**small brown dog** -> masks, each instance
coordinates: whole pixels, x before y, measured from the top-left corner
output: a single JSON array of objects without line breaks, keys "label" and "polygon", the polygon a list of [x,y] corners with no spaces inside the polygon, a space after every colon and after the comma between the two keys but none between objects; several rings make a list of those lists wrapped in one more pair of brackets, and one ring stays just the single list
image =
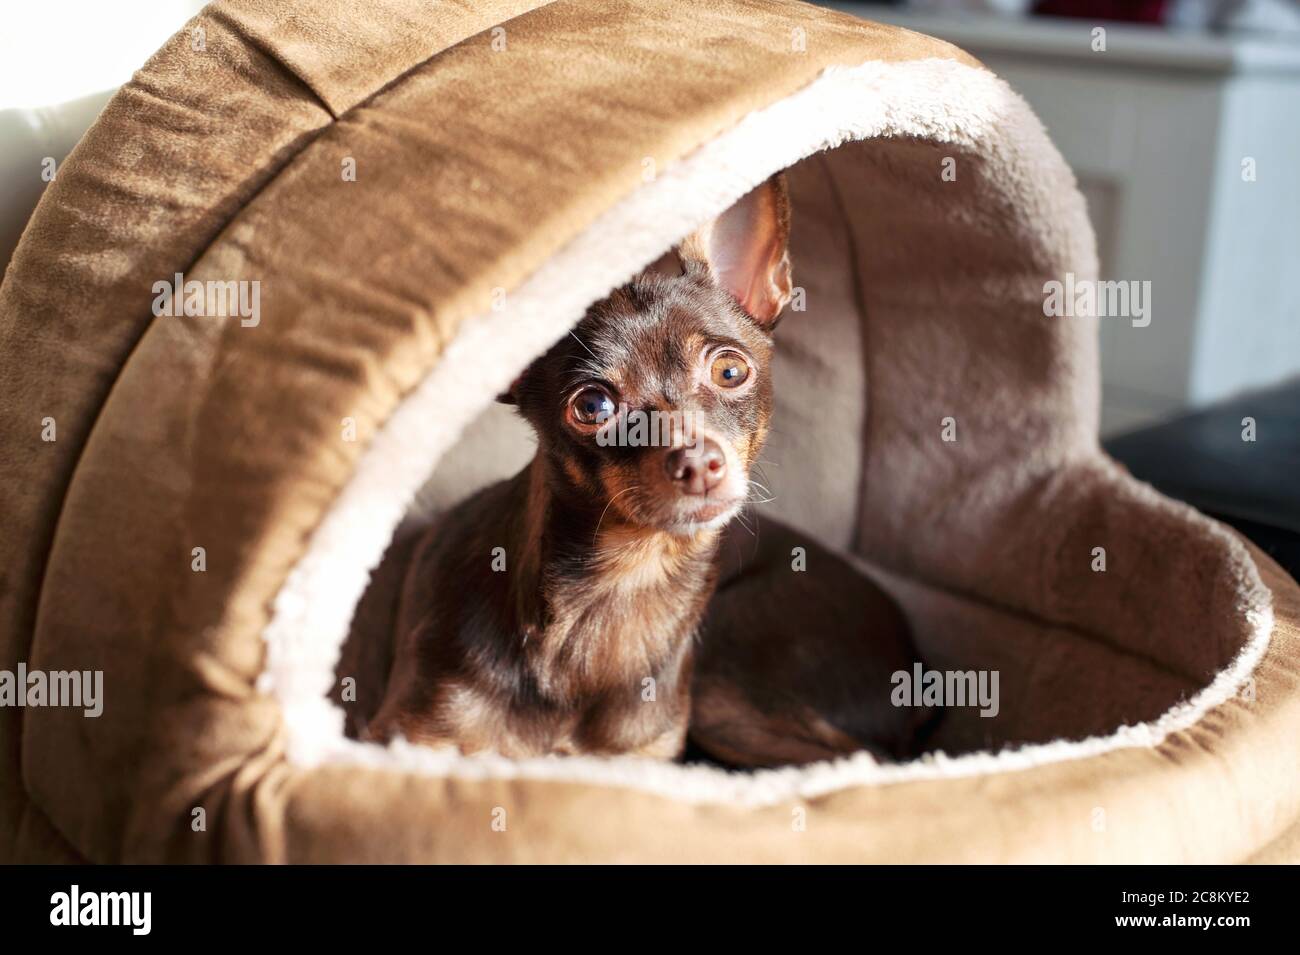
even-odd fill
[{"label": "small brown dog", "polygon": [[[518,476],[481,491],[442,518],[418,543],[404,582],[388,691],[366,735],[381,740],[400,734],[410,741],[513,756],[590,753],[674,757],[682,753],[688,730],[696,637],[717,579],[720,535],[749,498],[749,471],[764,443],[772,408],[772,330],[792,291],[788,254],[789,208],[784,179],[775,176],[683,242],[673,254],[590,309],[576,329],[530,366],[504,396],[537,431],[538,454]],[[734,697],[724,692],[718,756],[736,758]],[[844,752],[859,745],[843,733],[833,740]],[[770,742],[786,723],[779,720],[765,738]]]}]

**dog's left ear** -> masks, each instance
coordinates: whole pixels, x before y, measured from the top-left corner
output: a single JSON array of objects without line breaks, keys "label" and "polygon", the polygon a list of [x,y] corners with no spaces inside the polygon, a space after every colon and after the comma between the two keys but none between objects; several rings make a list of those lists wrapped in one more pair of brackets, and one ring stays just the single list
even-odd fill
[{"label": "dog's left ear", "polygon": [[787,246],[790,226],[790,206],[786,182],[783,174],[777,174],[746,195],[715,220],[688,236],[679,247],[679,253],[688,267],[704,265],[716,281],[729,292],[747,314],[766,329],[772,329],[792,294],[791,270]]},{"label": "dog's left ear", "polygon": [[512,405],[518,405],[519,390],[529,369],[527,369],[515,378],[507,390],[497,395],[496,401],[503,404]]}]

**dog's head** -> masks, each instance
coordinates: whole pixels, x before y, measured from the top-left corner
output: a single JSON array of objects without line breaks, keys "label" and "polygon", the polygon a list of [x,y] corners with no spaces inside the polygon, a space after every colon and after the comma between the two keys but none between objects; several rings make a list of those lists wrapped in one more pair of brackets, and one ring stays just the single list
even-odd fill
[{"label": "dog's head", "polygon": [[750,489],[749,471],[764,443],[772,406],[772,330],[792,291],[788,256],[789,208],[784,180],[778,176],[761,185],[630,283],[591,307],[579,326],[524,372],[502,400],[513,401],[538,434],[539,450],[552,464],[554,491],[573,503],[596,505],[631,525],[686,534],[724,524],[742,508]]}]

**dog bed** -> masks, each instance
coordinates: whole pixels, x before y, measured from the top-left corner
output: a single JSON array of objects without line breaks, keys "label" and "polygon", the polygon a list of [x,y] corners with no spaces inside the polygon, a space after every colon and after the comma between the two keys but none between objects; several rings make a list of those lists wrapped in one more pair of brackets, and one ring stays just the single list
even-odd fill
[{"label": "dog bed", "polygon": [[[103,672],[103,714],[93,719],[70,707],[0,707],[0,855],[11,861],[1220,861],[1297,858],[1300,752],[1300,592],[1270,560],[1222,526],[1132,480],[1097,448],[1097,322],[1044,315],[1044,282],[1096,275],[1093,233],[1071,174],[1022,100],[970,57],[937,40],[792,2],[631,0],[431,4],[409,0],[220,0],[184,28],[117,94],[46,190],[0,288],[0,498],[5,526],[0,668]],[[348,681],[345,647],[363,599],[383,602],[371,578],[405,518],[458,498],[529,452],[490,411],[491,398],[599,298],[776,170],[791,170],[794,282],[805,294],[777,332],[774,514],[884,582],[905,608],[927,667],[1000,673],[998,716],[954,709],[921,760],[885,766],[868,757],[755,773],[637,760],[467,758],[395,742],[387,748],[348,737],[345,712],[365,680]],[[257,281],[259,305],[234,315],[169,316],[154,283]]]}]

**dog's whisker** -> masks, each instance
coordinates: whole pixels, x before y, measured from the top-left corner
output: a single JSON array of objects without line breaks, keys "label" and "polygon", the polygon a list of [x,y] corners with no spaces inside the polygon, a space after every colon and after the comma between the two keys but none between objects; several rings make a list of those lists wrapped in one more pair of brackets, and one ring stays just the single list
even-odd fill
[{"label": "dog's whisker", "polygon": [[[748,481],[746,504],[762,504],[774,502],[777,496],[765,485],[760,482],[752,480]],[[765,493],[763,497],[752,497],[752,488],[757,488]]]},{"label": "dog's whisker", "polygon": [[771,481],[771,478],[767,474],[763,467],[763,462],[760,461],[755,463],[752,467],[755,472],[765,481]]},{"label": "dog's whisker", "polygon": [[620,497],[628,493],[639,489],[641,485],[633,485],[617,493],[609,500],[598,521],[593,538],[593,545],[594,547],[598,539],[599,531],[605,517],[613,503]]},{"label": "dog's whisker", "polygon": [[570,330],[569,334],[590,354],[592,358],[598,361],[599,360],[595,354],[577,335],[575,331]]}]

